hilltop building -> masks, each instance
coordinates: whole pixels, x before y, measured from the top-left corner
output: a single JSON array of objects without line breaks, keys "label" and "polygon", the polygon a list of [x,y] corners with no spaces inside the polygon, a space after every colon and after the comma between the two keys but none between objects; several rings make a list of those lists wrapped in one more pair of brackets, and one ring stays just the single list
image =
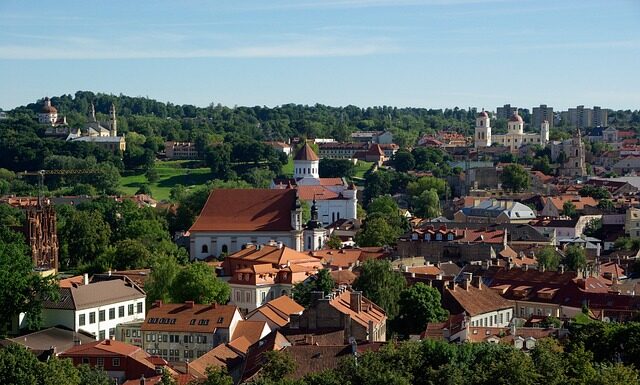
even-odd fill
[{"label": "hilltop building", "polygon": [[354,184],[348,185],[343,178],[319,178],[319,158],[310,145],[307,143],[297,152],[294,158],[294,178],[276,179],[272,182],[271,188],[278,190],[292,189],[296,191],[300,200],[307,202],[308,205],[316,205],[319,223],[326,226],[340,219],[357,219],[357,190]]},{"label": "hilltop building", "polygon": [[100,146],[105,147],[113,151],[119,151],[124,152],[126,149],[126,141],[124,136],[118,136],[117,127],[116,109],[114,104],[111,105],[109,113],[110,117],[109,121],[105,122],[101,122],[96,119],[95,108],[92,102],[90,108],[88,124],[82,129],[78,129],[72,130],[67,137],[66,141],[90,142]]},{"label": "hilltop building", "polygon": [[69,128],[67,124],[66,117],[59,115],[57,109],[52,105],[49,97],[45,97],[43,103],[42,109],[38,114],[38,123],[48,126],[45,132],[45,135],[50,136],[65,136],[69,133]]},{"label": "hilltop building", "polygon": [[543,121],[541,125],[541,129],[540,133],[524,133],[524,122],[521,116],[515,111],[508,121],[508,130],[506,134],[492,134],[492,130],[490,122],[490,118],[487,112],[483,111],[477,115],[474,139],[475,147],[489,147],[495,144],[501,145],[507,147],[512,151],[514,151],[525,145],[529,145],[538,144],[544,147],[549,141],[549,132],[550,126],[548,121]]}]

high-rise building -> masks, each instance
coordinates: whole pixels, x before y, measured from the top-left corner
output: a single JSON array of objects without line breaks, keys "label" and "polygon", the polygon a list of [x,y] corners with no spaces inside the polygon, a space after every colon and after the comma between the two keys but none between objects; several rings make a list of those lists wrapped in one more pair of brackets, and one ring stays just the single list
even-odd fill
[{"label": "high-rise building", "polygon": [[533,107],[532,118],[532,127],[542,127],[542,123],[546,121],[548,122],[550,127],[553,127],[554,123],[554,116],[553,107],[550,107],[542,103],[539,107]]},{"label": "high-rise building", "polygon": [[496,116],[497,119],[504,119],[506,120],[512,117],[515,112],[517,112],[517,107],[513,107],[509,104],[505,104],[505,105],[501,107],[497,107],[497,111]]},{"label": "high-rise building", "polygon": [[604,127],[608,126],[608,109],[602,109],[602,108],[598,106],[594,106],[593,108],[592,117],[592,123],[594,127]]}]

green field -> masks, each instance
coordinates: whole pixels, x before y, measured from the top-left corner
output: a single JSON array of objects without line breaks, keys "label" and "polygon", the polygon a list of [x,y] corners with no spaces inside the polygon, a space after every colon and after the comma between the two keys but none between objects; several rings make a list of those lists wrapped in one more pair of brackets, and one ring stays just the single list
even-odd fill
[{"label": "green field", "polygon": [[[157,182],[149,184],[151,188],[153,197],[158,200],[168,200],[171,188],[178,184],[188,187],[191,186],[204,184],[210,180],[210,170],[208,167],[190,168],[185,167],[190,161],[157,161],[155,167],[158,172],[159,178]],[[140,186],[148,183],[143,170],[133,174],[125,174],[120,180],[120,189],[126,194],[134,195]]]}]

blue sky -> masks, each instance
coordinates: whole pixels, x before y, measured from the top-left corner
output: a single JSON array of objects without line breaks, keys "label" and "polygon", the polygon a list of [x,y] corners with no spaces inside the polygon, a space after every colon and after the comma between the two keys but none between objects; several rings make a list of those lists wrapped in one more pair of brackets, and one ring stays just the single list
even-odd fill
[{"label": "blue sky", "polygon": [[4,0],[0,1],[0,108],[8,109],[48,96],[84,90],[149,97],[178,104],[273,105],[288,103],[371,106],[386,105],[436,108],[457,106],[492,109],[505,103],[527,108],[544,103],[561,110],[579,104],[628,109],[640,109],[640,0],[631,0],[279,0],[242,1],[238,0],[104,1],[41,1]]}]

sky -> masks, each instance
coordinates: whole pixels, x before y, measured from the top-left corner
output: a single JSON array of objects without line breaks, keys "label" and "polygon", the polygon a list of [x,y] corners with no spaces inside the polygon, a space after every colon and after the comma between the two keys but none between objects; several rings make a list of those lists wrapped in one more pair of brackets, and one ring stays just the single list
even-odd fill
[{"label": "sky", "polygon": [[0,0],[0,108],[7,110],[49,96],[72,94],[79,90],[147,97],[176,104],[244,106],[273,106],[287,103],[370,106],[424,107],[429,108],[474,107],[492,110],[506,103],[526,109],[543,103],[560,110],[581,105],[620,109],[640,109],[640,0],[214,0],[42,1]]}]

